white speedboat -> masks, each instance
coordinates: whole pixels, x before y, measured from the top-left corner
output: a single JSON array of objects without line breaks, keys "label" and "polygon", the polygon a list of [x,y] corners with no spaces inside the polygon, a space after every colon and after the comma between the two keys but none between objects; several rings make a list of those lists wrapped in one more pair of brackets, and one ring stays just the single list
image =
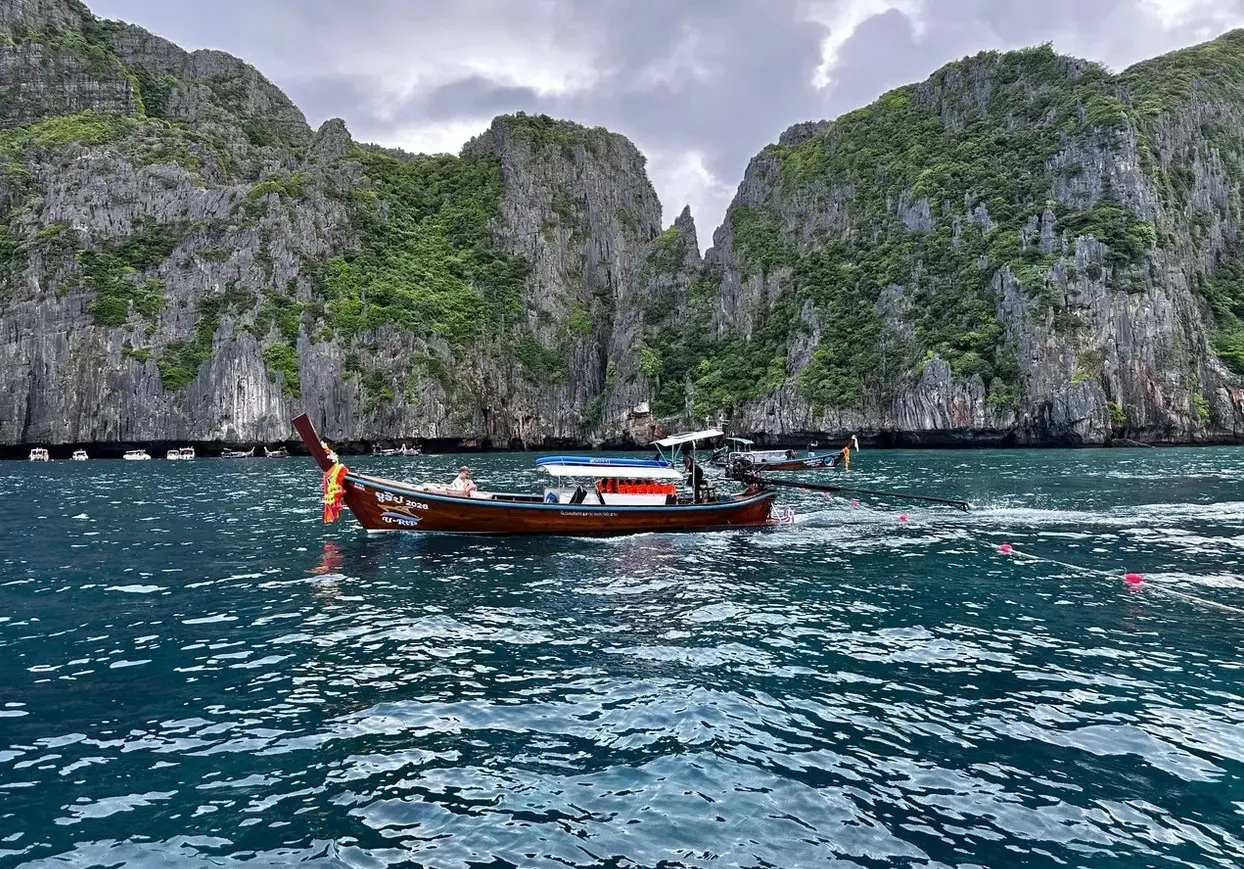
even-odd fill
[{"label": "white speedboat", "polygon": [[182,448],[169,450],[166,455],[166,460],[190,460],[195,459],[196,455],[193,447],[184,447]]},{"label": "white speedboat", "polygon": [[74,461],[86,461],[89,457],[87,453],[84,449],[78,449],[73,452],[71,459]]},{"label": "white speedboat", "polygon": [[32,448],[28,457],[29,461],[49,461],[50,457],[47,448]]},{"label": "white speedboat", "polygon": [[138,449],[136,450],[126,451],[122,457],[124,460],[133,461],[144,461],[152,459],[143,449]]}]

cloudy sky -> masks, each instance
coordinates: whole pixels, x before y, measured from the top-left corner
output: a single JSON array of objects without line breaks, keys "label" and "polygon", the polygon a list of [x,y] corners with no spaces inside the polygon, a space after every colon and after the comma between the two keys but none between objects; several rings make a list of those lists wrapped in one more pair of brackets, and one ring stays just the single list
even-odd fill
[{"label": "cloudy sky", "polygon": [[645,153],[669,223],[687,202],[696,218],[702,245],[709,241],[751,157],[793,123],[837,116],[900,84],[923,79],[945,62],[988,49],[1006,49],[1050,41],[1062,52],[1101,61],[1113,69],[1244,25],[1244,0],[452,0],[86,0],[97,16],[132,21],[187,48],[211,47],[229,51],[256,65],[300,106],[313,126],[330,117],[343,116],[356,139],[427,152],[454,152],[496,115],[523,109],[605,126],[629,136]]}]

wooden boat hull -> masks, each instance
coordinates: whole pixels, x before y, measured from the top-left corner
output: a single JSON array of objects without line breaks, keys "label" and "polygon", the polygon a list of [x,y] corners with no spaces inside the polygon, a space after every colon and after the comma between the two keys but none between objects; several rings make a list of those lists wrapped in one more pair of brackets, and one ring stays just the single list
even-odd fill
[{"label": "wooden boat hull", "polygon": [[292,422],[320,468],[335,479],[341,473],[341,500],[362,526],[370,533],[398,531],[490,535],[519,535],[611,536],[655,532],[697,532],[785,524],[792,520],[789,513],[774,515],[775,492],[767,491],[721,498],[714,502],[653,505],[565,504],[543,502],[540,496],[491,493],[489,497],[465,497],[427,490],[392,480],[356,473],[334,464],[305,413]]},{"label": "wooden boat hull", "polygon": [[405,531],[495,535],[538,534],[581,536],[607,536],[654,532],[693,532],[768,525],[775,493],[767,492],[744,498],[734,498],[713,503],[657,506],[618,506],[550,504],[539,502],[515,502],[447,495],[423,491],[398,482],[349,472],[344,479],[344,502],[367,532]]}]

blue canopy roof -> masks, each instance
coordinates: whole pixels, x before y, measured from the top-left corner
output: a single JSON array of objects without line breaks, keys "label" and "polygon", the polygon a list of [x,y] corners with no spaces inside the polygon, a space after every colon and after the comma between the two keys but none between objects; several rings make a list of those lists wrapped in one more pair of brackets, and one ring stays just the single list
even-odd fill
[{"label": "blue canopy roof", "polygon": [[599,465],[617,467],[646,468],[663,468],[670,467],[670,462],[664,460],[611,457],[576,456],[552,456],[539,458],[534,461],[537,466],[553,465]]}]

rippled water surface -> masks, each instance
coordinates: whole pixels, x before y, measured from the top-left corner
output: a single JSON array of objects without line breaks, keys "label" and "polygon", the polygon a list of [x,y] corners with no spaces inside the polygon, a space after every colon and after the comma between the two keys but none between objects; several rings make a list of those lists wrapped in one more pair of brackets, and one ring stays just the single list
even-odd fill
[{"label": "rippled water surface", "polygon": [[[794,527],[698,535],[644,535],[611,540],[367,537],[348,514],[327,529],[319,520],[319,473],[309,460],[3,463],[0,484],[0,866],[310,865],[321,866],[860,866],[1112,867],[1244,866],[1244,449],[858,453],[851,482],[969,498],[972,513],[784,493],[799,517]],[[357,458],[359,469],[404,478],[449,480],[461,457]],[[530,454],[471,457],[485,488],[539,486]],[[1138,588],[1123,582],[1128,570],[1145,575]]]}]

